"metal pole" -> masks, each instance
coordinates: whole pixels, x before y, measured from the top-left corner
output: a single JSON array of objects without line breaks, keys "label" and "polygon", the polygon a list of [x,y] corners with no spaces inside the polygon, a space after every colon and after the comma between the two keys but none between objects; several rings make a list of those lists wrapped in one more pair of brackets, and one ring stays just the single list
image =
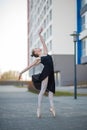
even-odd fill
[{"label": "metal pole", "polygon": [[74,41],[74,98],[77,99],[77,77],[76,64],[76,41]]}]

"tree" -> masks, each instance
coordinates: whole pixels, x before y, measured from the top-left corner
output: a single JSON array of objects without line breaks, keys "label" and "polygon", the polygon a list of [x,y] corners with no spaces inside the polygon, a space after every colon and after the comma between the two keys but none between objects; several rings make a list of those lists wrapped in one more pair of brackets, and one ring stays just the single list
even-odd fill
[{"label": "tree", "polygon": [[4,72],[1,76],[1,80],[17,80],[18,78],[19,72],[17,71],[7,71],[9,72]]}]

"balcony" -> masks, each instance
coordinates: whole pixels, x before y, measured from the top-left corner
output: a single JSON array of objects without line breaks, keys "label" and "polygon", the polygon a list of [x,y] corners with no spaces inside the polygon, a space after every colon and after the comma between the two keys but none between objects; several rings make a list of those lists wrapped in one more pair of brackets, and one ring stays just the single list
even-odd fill
[{"label": "balcony", "polygon": [[87,10],[87,4],[85,4],[81,9],[80,13],[81,15],[85,13]]}]

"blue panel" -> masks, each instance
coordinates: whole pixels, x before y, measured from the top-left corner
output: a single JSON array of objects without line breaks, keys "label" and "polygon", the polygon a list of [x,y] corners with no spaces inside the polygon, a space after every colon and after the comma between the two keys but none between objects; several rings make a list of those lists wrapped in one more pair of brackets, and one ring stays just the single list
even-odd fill
[{"label": "blue panel", "polygon": [[[80,33],[81,31],[81,17],[80,13],[81,7],[81,0],[77,0],[77,32]],[[82,56],[81,52],[82,52],[81,42],[82,41],[78,40],[77,45],[77,63],[80,64],[81,64],[81,54]]]},{"label": "blue panel", "polygon": [[77,44],[78,44],[77,49],[78,61],[77,59],[78,64],[81,64],[81,60],[82,52],[82,45],[80,39]]}]

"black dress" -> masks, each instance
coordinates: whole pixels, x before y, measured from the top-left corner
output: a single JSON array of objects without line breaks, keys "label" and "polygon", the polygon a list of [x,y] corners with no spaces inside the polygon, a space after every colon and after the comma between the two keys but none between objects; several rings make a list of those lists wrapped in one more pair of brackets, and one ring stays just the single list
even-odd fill
[{"label": "black dress", "polygon": [[54,93],[55,93],[55,86],[54,73],[53,61],[51,56],[49,55],[45,56],[42,56],[41,58],[41,62],[44,66],[44,67],[41,73],[40,74],[32,75],[32,80],[35,87],[35,88],[40,90],[41,88],[41,83],[48,75],[48,82],[46,91],[49,92],[50,91]]}]

